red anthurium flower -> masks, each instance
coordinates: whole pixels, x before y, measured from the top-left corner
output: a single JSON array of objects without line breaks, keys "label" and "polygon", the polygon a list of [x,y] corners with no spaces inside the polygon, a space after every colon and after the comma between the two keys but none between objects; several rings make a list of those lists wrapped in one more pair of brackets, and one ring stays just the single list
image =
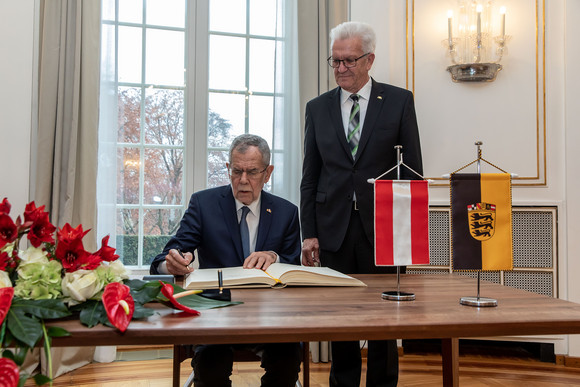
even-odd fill
[{"label": "red anthurium flower", "polygon": [[16,225],[10,216],[4,213],[0,213],[0,248],[4,247],[7,244],[12,242],[16,240],[18,236],[18,230]]},{"label": "red anthurium flower", "polygon": [[10,214],[9,213],[11,208],[11,204],[9,202],[7,198],[4,198],[2,202],[0,202],[0,213]]},{"label": "red anthurium flower", "polygon": [[108,284],[105,288],[102,298],[103,305],[107,313],[108,318],[111,323],[122,332],[125,332],[132,318],[134,311],[134,301],[130,293],[130,288],[126,285],[116,282]]},{"label": "red anthurium flower", "polygon": [[19,380],[19,376],[20,376],[18,367],[14,361],[8,358],[0,358],[0,386],[7,387],[14,387],[18,386]]},{"label": "red anthurium flower", "polygon": [[49,216],[47,212],[41,212],[32,223],[28,234],[28,238],[31,244],[35,247],[39,247],[43,243],[54,243],[53,233],[57,228],[51,224],[49,220]]},{"label": "red anthurium flower", "polygon": [[0,288],[0,324],[1,326],[11,306],[11,304],[14,294],[14,287],[7,287],[3,288]]},{"label": "red anthurium flower", "polygon": [[[179,303],[174,295],[174,289],[172,285],[159,281],[161,284],[161,291],[164,296],[169,299],[172,305],[178,309],[183,311],[189,314],[196,315],[200,315],[200,312],[197,311]],[[198,293],[200,291],[190,291],[186,292],[178,293],[177,297],[182,296]]]},{"label": "red anthurium flower", "polygon": [[118,259],[119,255],[115,254],[115,248],[108,246],[109,234],[102,239],[102,247],[96,252],[93,254],[98,256],[104,261],[112,262]]}]

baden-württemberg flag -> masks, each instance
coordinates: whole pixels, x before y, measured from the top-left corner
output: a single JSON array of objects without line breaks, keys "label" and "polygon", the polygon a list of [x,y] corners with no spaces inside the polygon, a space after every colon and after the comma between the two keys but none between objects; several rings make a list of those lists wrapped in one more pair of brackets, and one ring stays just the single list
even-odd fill
[{"label": "baden-w\u00fcrttemberg flag", "polygon": [[421,180],[376,180],[375,185],[375,265],[380,266],[399,266],[419,264],[429,264],[428,200],[428,182]]},{"label": "baden-w\u00fcrttemberg flag", "polygon": [[486,174],[462,174],[456,173],[451,175],[451,219],[452,241],[452,266],[454,270],[496,271],[513,269],[512,218],[511,195],[511,177],[509,173]]}]

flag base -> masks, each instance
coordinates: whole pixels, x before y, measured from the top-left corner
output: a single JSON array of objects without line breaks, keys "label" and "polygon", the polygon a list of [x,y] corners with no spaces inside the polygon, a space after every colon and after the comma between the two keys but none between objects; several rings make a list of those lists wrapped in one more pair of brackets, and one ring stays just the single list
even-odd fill
[{"label": "flag base", "polygon": [[416,294],[412,293],[397,291],[386,291],[388,292],[383,292],[381,297],[386,300],[399,301],[411,301],[415,300],[415,295]]},{"label": "flag base", "polygon": [[479,307],[494,307],[498,305],[498,304],[497,300],[489,298],[479,297],[462,297],[460,300],[460,304],[463,305]]}]

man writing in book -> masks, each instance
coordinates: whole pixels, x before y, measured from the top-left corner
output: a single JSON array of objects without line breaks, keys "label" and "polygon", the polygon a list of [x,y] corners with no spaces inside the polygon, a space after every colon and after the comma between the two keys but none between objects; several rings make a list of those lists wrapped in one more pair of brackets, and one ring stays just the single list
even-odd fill
[{"label": "man writing in book", "polygon": [[[194,192],[176,235],[170,239],[163,251],[153,260],[150,270],[151,274],[163,274],[184,275],[194,271],[190,266],[194,258],[193,253],[196,249],[200,268],[218,268],[239,266],[264,270],[274,262],[300,264],[300,233],[297,207],[288,201],[263,191],[264,184],[268,182],[274,167],[270,163],[270,150],[266,141],[257,135],[245,134],[235,138],[230,147],[227,168],[231,185]],[[257,345],[241,345],[260,353],[265,373],[262,378],[262,386],[293,386],[298,378],[301,352],[299,343],[274,343]],[[196,345],[192,364],[194,371],[194,383],[196,387],[218,387],[231,385],[229,378],[232,371],[233,351],[238,345]]]},{"label": "man writing in book", "polygon": [[[303,172],[301,186],[301,220],[303,239],[303,264],[312,266],[319,263],[347,274],[368,274],[385,272],[387,268],[374,265],[374,201],[373,186],[366,180],[379,176],[397,164],[395,145],[401,145],[405,163],[418,173],[422,172],[421,150],[413,98],[411,91],[374,81],[369,74],[375,58],[376,39],[374,31],[366,23],[346,22],[335,27],[330,33],[331,51],[328,63],[332,68],[338,87],[308,102],[306,108]],[[396,386],[398,379],[398,358],[396,341],[369,341],[366,386]],[[361,375],[361,357],[359,342],[333,342],[330,386],[359,386]],[[414,178],[405,168],[401,178]],[[386,178],[397,178],[395,173]]]}]

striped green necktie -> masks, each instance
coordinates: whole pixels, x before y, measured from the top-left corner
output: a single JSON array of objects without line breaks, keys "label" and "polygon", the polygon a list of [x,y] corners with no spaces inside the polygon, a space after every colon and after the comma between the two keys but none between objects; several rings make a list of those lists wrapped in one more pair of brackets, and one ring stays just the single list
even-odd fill
[{"label": "striped green necktie", "polygon": [[353,160],[357,152],[360,136],[360,107],[358,101],[360,97],[356,94],[351,94],[350,98],[352,99],[353,103],[351,110],[349,119],[348,134],[347,139],[350,147]]}]

